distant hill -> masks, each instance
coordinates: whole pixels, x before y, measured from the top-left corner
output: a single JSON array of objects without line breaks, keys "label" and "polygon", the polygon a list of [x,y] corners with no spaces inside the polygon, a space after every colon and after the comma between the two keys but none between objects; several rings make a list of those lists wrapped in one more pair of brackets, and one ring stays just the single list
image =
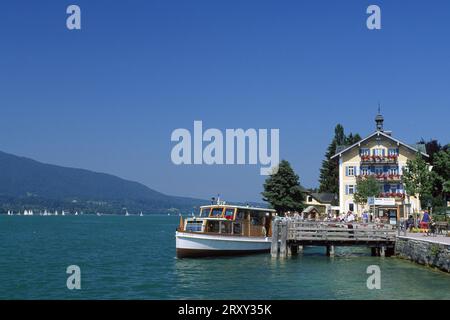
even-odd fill
[{"label": "distant hill", "polygon": [[26,209],[41,210],[60,210],[83,211],[87,213],[93,213],[97,212],[122,214],[125,207],[131,213],[141,212],[156,213],[177,212],[190,213],[194,207],[205,204],[205,200],[171,196],[153,190],[142,184],[117,177],[109,174],[93,172],[88,170],[63,167],[55,165],[45,164],[34,160],[5,153],[0,151],[0,213],[9,210],[22,210]]}]

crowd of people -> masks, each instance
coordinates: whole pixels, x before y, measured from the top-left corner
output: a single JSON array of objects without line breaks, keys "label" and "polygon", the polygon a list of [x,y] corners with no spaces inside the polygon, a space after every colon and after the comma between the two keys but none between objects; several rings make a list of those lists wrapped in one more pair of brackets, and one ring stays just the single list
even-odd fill
[{"label": "crowd of people", "polygon": [[408,230],[411,232],[413,228],[417,228],[430,230],[432,234],[433,232],[434,234],[435,223],[432,217],[428,211],[424,211],[422,215],[418,217],[417,222],[412,215],[409,216],[405,224],[406,230]]}]

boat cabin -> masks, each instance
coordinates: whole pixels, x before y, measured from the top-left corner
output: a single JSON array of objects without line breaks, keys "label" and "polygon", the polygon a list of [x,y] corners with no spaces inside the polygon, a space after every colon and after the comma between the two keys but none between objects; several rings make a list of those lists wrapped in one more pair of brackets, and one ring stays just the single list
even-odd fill
[{"label": "boat cabin", "polygon": [[260,237],[271,237],[271,222],[276,213],[276,210],[261,208],[240,206],[222,205],[210,205],[208,206],[201,206],[198,217],[187,218],[185,221],[181,218],[179,231],[196,233],[215,234],[235,236]]}]

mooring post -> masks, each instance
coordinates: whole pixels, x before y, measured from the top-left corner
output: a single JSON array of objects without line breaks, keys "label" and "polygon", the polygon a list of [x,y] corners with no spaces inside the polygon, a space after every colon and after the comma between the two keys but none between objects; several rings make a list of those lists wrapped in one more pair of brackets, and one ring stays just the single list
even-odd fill
[{"label": "mooring post", "polygon": [[386,255],[386,246],[381,246],[380,249],[380,255],[381,257],[385,257]]},{"label": "mooring post", "polygon": [[294,244],[291,244],[291,255],[296,256],[298,253],[298,245]]},{"label": "mooring post", "polygon": [[327,256],[332,257],[334,257],[335,253],[335,246],[333,245],[327,245],[326,248],[326,252]]},{"label": "mooring post", "polygon": [[276,219],[275,218],[272,222],[272,235],[271,252],[271,256],[275,258],[277,257],[278,253],[279,234],[279,221]]},{"label": "mooring post", "polygon": [[287,241],[288,225],[287,221],[282,221],[280,225],[281,229],[281,234],[280,253],[280,257],[285,258],[287,254]]},{"label": "mooring post", "polygon": [[292,245],[293,244],[288,244],[287,247],[287,256],[290,257],[292,256],[292,250],[293,252]]},{"label": "mooring post", "polygon": [[371,256],[373,257],[377,256],[377,248],[376,247],[372,247],[371,250]]}]

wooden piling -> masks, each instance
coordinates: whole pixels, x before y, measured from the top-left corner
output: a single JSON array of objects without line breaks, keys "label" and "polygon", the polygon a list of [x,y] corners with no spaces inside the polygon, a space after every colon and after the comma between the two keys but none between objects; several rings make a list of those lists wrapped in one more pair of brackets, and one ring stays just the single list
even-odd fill
[{"label": "wooden piling", "polygon": [[335,246],[333,245],[328,245],[326,248],[327,256],[332,257],[336,256],[335,255]]},{"label": "wooden piling", "polygon": [[272,235],[271,252],[271,256],[275,258],[277,257],[278,253],[279,234],[279,221],[275,219],[275,220],[272,221]]},{"label": "wooden piling", "polygon": [[385,257],[386,255],[386,248],[385,246],[381,246],[380,249],[380,257]]},{"label": "wooden piling", "polygon": [[287,221],[282,221],[280,224],[281,229],[280,241],[280,257],[284,258],[285,257],[287,256],[287,242],[288,226]]}]

